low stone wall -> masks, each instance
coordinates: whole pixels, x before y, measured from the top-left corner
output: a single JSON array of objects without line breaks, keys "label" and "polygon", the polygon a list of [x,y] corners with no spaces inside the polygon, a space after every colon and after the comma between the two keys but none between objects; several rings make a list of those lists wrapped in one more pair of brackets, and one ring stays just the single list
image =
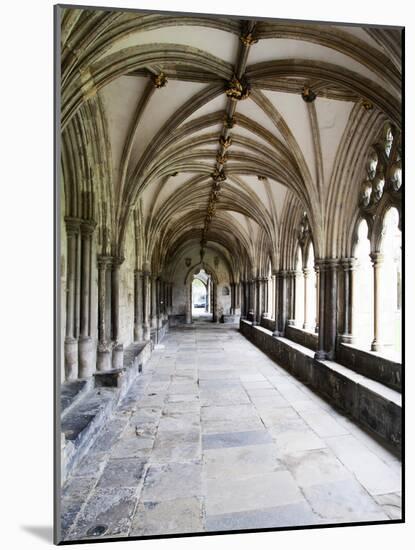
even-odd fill
[{"label": "low stone wall", "polygon": [[379,383],[364,377],[337,363],[330,361],[318,361],[314,359],[314,352],[307,348],[285,338],[273,337],[271,332],[263,327],[253,326],[249,321],[241,320],[240,327],[242,334],[289,372],[322,395],[329,402],[349,415],[356,421],[385,441],[398,456],[400,454],[401,444],[401,404],[400,395],[395,391]]},{"label": "low stone wall", "polygon": [[314,351],[316,351],[318,346],[318,334],[307,331],[291,325],[287,325],[285,332],[287,338],[293,341]]},{"label": "low stone wall", "polygon": [[179,325],[181,325],[186,323],[186,316],[183,314],[178,314],[174,315],[169,315],[168,322],[169,326],[172,327]]},{"label": "low stone wall", "polygon": [[272,332],[274,331],[275,327],[275,320],[268,318],[262,318],[261,321],[261,326]]},{"label": "low stone wall", "polygon": [[358,373],[384,384],[389,387],[401,392],[402,388],[402,365],[389,359],[384,358],[372,352],[361,350],[349,344],[340,343],[337,349],[336,358],[341,364],[353,370]]}]

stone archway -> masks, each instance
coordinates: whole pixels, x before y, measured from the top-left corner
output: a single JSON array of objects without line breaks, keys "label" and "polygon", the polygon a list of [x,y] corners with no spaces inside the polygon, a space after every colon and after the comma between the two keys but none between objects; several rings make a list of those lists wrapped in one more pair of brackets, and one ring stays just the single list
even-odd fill
[{"label": "stone archway", "polygon": [[210,320],[215,323],[219,323],[218,304],[218,279],[215,270],[203,261],[190,268],[185,277],[186,297],[186,324],[192,324],[194,315],[193,312],[194,308],[193,285],[195,278],[201,280],[200,276],[208,281],[206,301],[210,315],[206,320]]}]

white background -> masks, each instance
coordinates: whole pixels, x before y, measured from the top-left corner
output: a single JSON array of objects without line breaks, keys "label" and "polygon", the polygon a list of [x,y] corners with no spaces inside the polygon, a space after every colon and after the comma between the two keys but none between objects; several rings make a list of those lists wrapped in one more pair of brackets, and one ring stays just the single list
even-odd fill
[{"label": "white background", "polygon": [[[0,128],[1,151],[0,192],[0,306],[1,362],[0,417],[1,421],[0,544],[6,550],[44,547],[51,544],[52,511],[53,347],[53,19],[52,0],[11,0],[0,9],[0,103],[1,107]],[[406,0],[371,1],[349,0],[344,2],[321,0],[299,0],[295,2],[231,0],[192,1],[187,0],[91,1],[90,5],[217,13],[349,22],[406,25],[406,118],[407,150],[406,183],[407,224],[406,277],[407,331],[409,344],[413,338],[410,314],[414,308],[414,283],[413,208],[414,201],[413,136],[415,100],[413,74],[415,65],[414,19]],[[414,413],[413,399],[409,398],[407,404],[407,524],[389,525],[162,540],[113,543],[111,549],[139,547],[143,549],[189,550],[212,548],[243,549],[255,546],[266,550],[274,547],[313,550],[362,548],[390,549],[414,547],[408,541],[415,536],[412,492],[415,466],[413,449]],[[407,359],[407,393],[410,398],[414,390],[412,351],[410,347]],[[86,543],[83,548],[100,548]]]}]

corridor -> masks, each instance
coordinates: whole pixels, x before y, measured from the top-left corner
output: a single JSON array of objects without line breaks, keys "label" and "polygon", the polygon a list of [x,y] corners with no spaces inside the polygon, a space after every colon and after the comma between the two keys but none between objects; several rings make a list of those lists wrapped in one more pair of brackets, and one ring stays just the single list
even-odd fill
[{"label": "corridor", "polygon": [[401,462],[354,424],[281,368],[241,335],[236,328],[201,322],[171,330],[159,345],[98,439],[64,486],[62,501],[62,528],[64,540],[231,530],[384,520],[400,518]]}]

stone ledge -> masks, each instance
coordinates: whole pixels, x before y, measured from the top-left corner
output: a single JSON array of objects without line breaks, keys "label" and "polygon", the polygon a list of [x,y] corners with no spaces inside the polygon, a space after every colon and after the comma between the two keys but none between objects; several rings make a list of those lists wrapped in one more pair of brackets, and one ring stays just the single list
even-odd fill
[{"label": "stone ledge", "polygon": [[[66,403],[70,393],[73,403],[66,410],[65,414],[61,416],[61,431],[62,435],[61,450],[61,482],[63,483],[72,470],[86,454],[117,405],[127,392],[133,381],[142,370],[143,365],[147,362],[151,354],[151,342],[133,343],[124,349],[123,367],[107,371],[94,373],[95,388],[91,389],[92,381],[77,381],[70,390],[65,388],[63,398]],[[80,395],[73,395],[77,387]],[[84,391],[85,387],[90,391]]]},{"label": "stone ledge", "polygon": [[402,364],[389,358],[384,357],[377,353],[360,349],[351,344],[340,343],[337,348],[336,357],[341,364],[354,371],[373,380],[377,381],[395,390],[401,392],[402,388]]},{"label": "stone ledge", "polygon": [[291,325],[287,325],[285,331],[287,338],[304,346],[311,349],[311,350],[316,351],[318,346],[318,334],[311,332],[296,326]]},{"label": "stone ledge", "polygon": [[314,354],[312,350],[285,338],[273,337],[271,331],[259,326],[253,326],[249,321],[241,320],[240,329],[242,334],[289,372],[315,390],[334,406],[348,414],[356,421],[388,445],[395,454],[400,455],[401,447],[402,412],[401,397],[398,392],[332,361],[322,361],[314,359]]},{"label": "stone ledge", "polygon": [[68,412],[92,387],[92,379],[83,379],[81,380],[66,381],[61,385],[60,402],[60,412],[62,416]]}]

